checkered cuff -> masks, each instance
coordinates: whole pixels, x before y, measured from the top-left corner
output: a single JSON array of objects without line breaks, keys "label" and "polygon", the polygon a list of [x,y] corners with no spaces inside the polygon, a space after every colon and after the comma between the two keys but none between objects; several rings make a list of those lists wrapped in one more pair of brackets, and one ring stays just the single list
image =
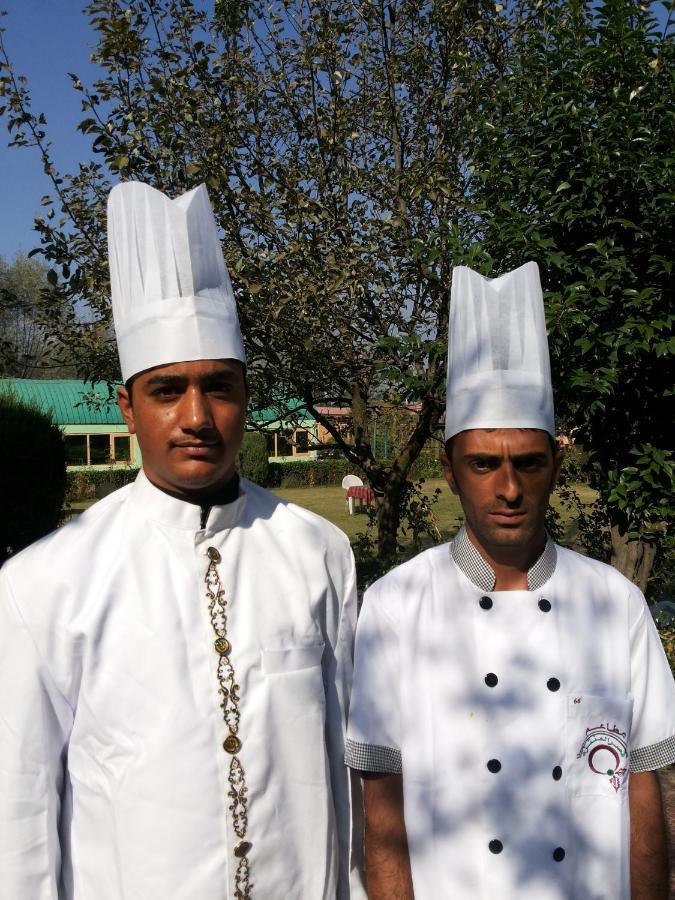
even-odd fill
[{"label": "checkered cuff", "polygon": [[345,762],[349,767],[358,771],[397,774],[402,774],[402,760],[400,751],[386,746],[366,744],[347,739],[345,750]]},{"label": "checkered cuff", "polygon": [[641,748],[631,750],[630,755],[630,771],[635,773],[657,770],[675,762],[675,736],[672,736],[660,742]]}]

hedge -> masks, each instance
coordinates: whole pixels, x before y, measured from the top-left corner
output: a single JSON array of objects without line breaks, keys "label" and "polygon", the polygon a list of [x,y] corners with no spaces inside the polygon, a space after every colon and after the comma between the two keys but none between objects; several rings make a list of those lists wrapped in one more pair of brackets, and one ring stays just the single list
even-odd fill
[{"label": "hedge", "polygon": [[0,459],[2,510],[0,521],[0,565],[10,556],[56,528],[61,519],[66,480],[65,447],[61,431],[53,422],[50,414],[40,410],[36,405],[20,401],[9,391],[0,392]]},{"label": "hedge", "polygon": [[138,473],[138,469],[126,466],[103,469],[70,470],[67,472],[66,495],[67,502],[95,499],[134,481]]},{"label": "hedge", "polygon": [[[362,475],[358,468],[342,457],[330,459],[269,462],[267,477],[263,479],[262,469],[258,466],[254,480],[266,487],[280,487],[284,488],[326,486],[339,486],[346,474]],[[94,498],[133,481],[137,473],[136,469],[115,467],[108,469],[72,470],[68,472],[67,500],[71,502]],[[432,456],[421,456],[413,466],[411,476],[412,480],[443,478],[441,462]],[[240,471],[246,477],[251,477],[253,473],[240,465]]]}]

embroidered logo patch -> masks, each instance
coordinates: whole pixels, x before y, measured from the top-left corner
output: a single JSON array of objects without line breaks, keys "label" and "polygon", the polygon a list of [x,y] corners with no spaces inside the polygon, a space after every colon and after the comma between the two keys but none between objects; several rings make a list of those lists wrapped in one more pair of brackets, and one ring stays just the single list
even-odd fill
[{"label": "embroidered logo patch", "polygon": [[586,757],[588,765],[592,773],[601,776],[608,777],[610,783],[617,793],[626,777],[627,769],[628,751],[626,737],[626,733],[621,731],[616,725],[610,726],[609,722],[587,728],[586,735],[580,750],[577,755],[577,760]]}]

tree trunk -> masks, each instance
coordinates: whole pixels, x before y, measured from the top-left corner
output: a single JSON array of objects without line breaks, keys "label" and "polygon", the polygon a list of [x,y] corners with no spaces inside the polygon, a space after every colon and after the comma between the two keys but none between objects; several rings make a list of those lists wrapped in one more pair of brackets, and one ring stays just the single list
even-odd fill
[{"label": "tree trunk", "polygon": [[611,564],[635,584],[644,594],[654,562],[656,553],[656,544],[643,539],[629,539],[617,524],[611,527],[611,541],[612,547]]},{"label": "tree trunk", "polygon": [[405,488],[405,479],[391,472],[384,487],[384,493],[378,509],[378,557],[382,562],[394,561],[396,555],[398,530],[400,525],[402,495]]}]

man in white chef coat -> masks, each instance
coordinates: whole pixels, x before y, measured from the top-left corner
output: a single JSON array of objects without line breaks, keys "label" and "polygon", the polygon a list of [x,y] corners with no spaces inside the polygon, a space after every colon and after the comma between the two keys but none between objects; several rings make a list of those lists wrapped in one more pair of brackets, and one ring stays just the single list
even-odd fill
[{"label": "man in white chef coat", "polygon": [[[248,393],[237,313],[206,189],[202,186],[173,201],[144,184],[127,182],[111,191],[108,209],[113,310],[125,388],[119,389],[119,406],[143,453],[143,470],[134,483],[102,500],[75,521],[14,557],[0,572],[0,897],[4,900],[278,900],[350,897],[350,777],[343,761],[356,606],[353,558],[345,535],[330,524],[238,477],[233,466],[243,436]],[[355,870],[351,897],[364,896]]]},{"label": "man in white chef coat", "polygon": [[613,568],[555,545],[545,534],[544,515],[561,463],[554,441],[553,403],[542,298],[536,264],[532,264],[490,281],[464,267],[453,273],[446,421],[447,481],[462,503],[466,521],[453,542],[428,550],[381,579],[366,592],[358,629],[346,757],[350,766],[364,774],[367,880],[370,900],[525,900],[654,900],[667,898],[667,865],[660,795],[654,770],[675,761],[675,686],[642,593]]}]

